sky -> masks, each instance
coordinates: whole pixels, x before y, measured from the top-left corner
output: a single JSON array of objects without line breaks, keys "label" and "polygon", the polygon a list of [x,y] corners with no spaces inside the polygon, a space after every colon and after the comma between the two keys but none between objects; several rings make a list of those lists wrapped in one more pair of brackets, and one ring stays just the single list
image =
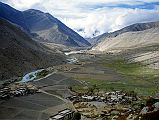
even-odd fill
[{"label": "sky", "polygon": [[69,27],[76,31],[77,32],[81,35],[86,38],[90,38],[97,36],[106,32],[112,32],[116,30],[120,29],[126,26],[136,23],[150,22],[155,21],[159,21],[159,0],[0,0],[2,2],[6,3],[19,10],[23,11],[24,10],[31,9],[36,9],[40,10],[44,12],[48,12],[60,20]]}]

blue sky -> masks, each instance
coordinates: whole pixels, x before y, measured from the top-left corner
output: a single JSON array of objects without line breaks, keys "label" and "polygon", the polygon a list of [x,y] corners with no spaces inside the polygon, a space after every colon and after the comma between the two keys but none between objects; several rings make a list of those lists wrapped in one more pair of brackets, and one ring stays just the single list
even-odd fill
[{"label": "blue sky", "polygon": [[[142,2],[144,3],[140,4],[134,5],[136,4],[133,5],[121,3],[122,4],[118,3],[116,4],[112,4],[104,3],[106,4],[101,3],[103,4],[98,4],[91,6],[89,6],[91,9],[106,8],[104,7],[114,8],[118,7],[119,8],[126,8],[137,9],[135,8],[142,9],[147,9],[151,10],[152,9],[156,9],[156,5],[157,7],[159,4],[159,2]],[[85,7],[86,9],[88,6],[87,4]]]},{"label": "blue sky", "polygon": [[84,37],[93,37],[93,35],[97,36],[98,35],[107,32],[111,32],[132,24],[136,23],[147,22],[158,21],[159,19],[159,0],[0,0],[1,1],[10,5],[15,8],[19,10],[24,10],[32,8],[41,10],[42,11],[51,13],[51,14],[59,19],[63,22],[68,26],[76,31],[81,35]]}]

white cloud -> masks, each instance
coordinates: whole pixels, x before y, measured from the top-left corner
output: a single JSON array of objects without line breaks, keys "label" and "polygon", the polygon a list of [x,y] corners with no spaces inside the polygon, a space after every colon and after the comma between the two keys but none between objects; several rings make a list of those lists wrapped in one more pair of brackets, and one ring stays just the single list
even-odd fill
[{"label": "white cloud", "polygon": [[42,2],[42,0],[6,0],[8,3],[9,4],[18,9],[21,10],[30,8],[34,5],[38,3]]},{"label": "white cloud", "polygon": [[155,21],[159,20],[159,10],[152,10],[138,9],[134,9],[116,8],[111,8],[113,9],[107,8],[102,8],[104,9],[100,9],[91,13],[86,17],[81,19],[75,19],[77,20],[72,19],[64,21],[66,25],[67,25],[76,30],[80,29],[80,28],[85,30],[83,31],[78,32],[83,36],[86,37],[93,37],[93,33],[95,33],[95,31],[100,31],[95,35],[97,35],[101,34],[105,32],[109,32],[117,30],[134,23],[146,22]]},{"label": "white cloud", "polygon": [[[138,5],[144,5],[144,3],[159,2],[159,0],[0,0],[5,2],[18,9],[21,10],[29,9],[30,8],[39,9],[43,11],[51,13],[51,14],[59,19],[66,24],[66,25],[75,30],[83,29],[85,31],[78,31],[78,33],[85,37],[93,37],[93,34],[98,35],[103,33],[112,31],[117,30],[128,25],[138,22],[144,22],[155,21],[159,20],[159,8],[157,4],[154,9],[141,9],[137,8],[137,9],[113,7],[107,7],[113,5],[123,4],[131,6]],[[101,6],[104,5],[106,6]]]},{"label": "white cloud", "polygon": [[154,10],[138,9],[120,9],[119,11],[122,13],[118,16],[117,17],[115,20],[114,25],[112,22],[113,27],[112,25],[112,31],[114,31],[122,28],[129,25],[136,23],[150,22],[159,20],[159,10]]}]

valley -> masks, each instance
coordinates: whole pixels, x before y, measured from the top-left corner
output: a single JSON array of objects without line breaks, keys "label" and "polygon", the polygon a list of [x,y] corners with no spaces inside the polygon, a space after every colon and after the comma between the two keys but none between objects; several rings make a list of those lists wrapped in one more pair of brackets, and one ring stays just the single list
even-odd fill
[{"label": "valley", "polygon": [[[76,3],[76,7],[81,9],[78,15],[72,14],[72,8],[70,15],[67,9],[71,9],[65,5],[66,8],[50,10],[42,7],[38,3],[25,9],[20,9],[9,2],[0,1],[0,120],[158,120],[159,118],[159,23],[158,19],[150,20],[141,17],[144,20],[138,20],[140,17],[134,18],[136,20],[124,21],[129,15],[126,10],[128,3],[115,6],[109,6],[110,8],[123,7],[125,11],[123,15],[117,16],[115,21],[112,24],[111,14],[107,19],[108,15],[101,13],[101,20],[98,20],[91,12],[97,14],[100,10],[98,7],[103,9],[105,13],[105,4],[101,5],[95,6],[96,2],[91,5],[88,1],[88,6],[82,1],[82,7]],[[136,5],[131,11],[139,12]],[[85,11],[87,7],[90,9],[88,13],[80,13]],[[148,3],[143,3],[140,9]],[[79,19],[82,19],[82,23],[79,24]],[[86,15],[90,21],[85,20]],[[119,12],[115,8],[114,13]],[[59,8],[62,4],[55,6]],[[152,14],[149,19],[154,18]],[[57,4],[50,4],[51,7]],[[146,16],[152,13],[151,10]],[[159,9],[155,5],[155,10]],[[61,14],[63,10],[67,11]]]},{"label": "valley", "polygon": [[[134,91],[140,99],[144,101],[143,97],[150,96],[157,96],[159,87],[157,82],[159,71],[144,66],[144,65],[137,63],[130,63],[123,58],[127,58],[121,54],[95,54],[84,51],[83,53],[79,51],[80,52],[72,52],[66,57],[70,58],[75,57],[78,61],[71,63],[70,64],[69,60],[67,64],[54,66],[51,70],[56,71],[52,74],[37,81],[36,79],[29,82],[31,84],[35,86],[39,89],[39,93],[31,95],[11,98],[10,100],[1,101],[0,108],[1,106],[2,111],[8,111],[11,109],[15,111],[9,117],[5,112],[0,112],[1,119],[10,119],[15,120],[22,119],[26,120],[30,119],[35,119],[39,120],[50,118],[48,117],[57,113],[65,108],[69,109],[76,110],[74,107],[74,103],[68,100],[67,98],[79,94],[83,95],[104,94],[105,92],[122,91],[129,92]],[[94,85],[96,90],[88,94],[89,91]],[[103,106],[104,102],[100,102],[96,103]],[[33,112],[35,114],[29,114],[29,112]],[[83,120],[88,120],[84,116]],[[97,119],[92,117],[91,119]],[[139,105],[142,103],[138,103]]]},{"label": "valley", "polygon": [[[95,85],[95,84],[102,90],[114,90],[112,89],[119,90],[123,89],[128,90],[133,90],[139,94],[140,95],[155,95],[158,90],[157,82],[159,70],[155,69],[149,68],[141,63],[131,63],[127,61],[129,60],[125,60],[126,57],[122,55],[108,55],[110,54],[102,55],[92,55],[90,56],[86,54],[82,56],[81,54],[77,55],[76,56],[76,57],[86,64],[81,67],[79,67],[70,71],[63,73],[65,75],[72,77],[77,80],[81,81],[83,83],[90,85]],[[75,89],[79,90],[83,88],[78,87],[75,87]],[[88,62],[85,61],[90,61]],[[85,86],[82,87],[84,88]]]}]

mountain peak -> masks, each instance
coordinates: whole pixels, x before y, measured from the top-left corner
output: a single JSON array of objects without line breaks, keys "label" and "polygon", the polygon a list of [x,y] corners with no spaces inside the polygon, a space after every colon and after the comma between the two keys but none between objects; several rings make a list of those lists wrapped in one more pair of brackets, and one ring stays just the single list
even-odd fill
[{"label": "mountain peak", "polygon": [[126,27],[114,32],[106,34],[101,35],[98,39],[99,43],[97,43],[95,47],[93,49],[99,50],[102,51],[117,51],[135,48],[143,46],[146,46],[156,44],[156,43],[159,44],[158,38],[158,34],[157,34],[159,30],[159,21],[155,22],[143,23],[137,23]]},{"label": "mountain peak", "polygon": [[90,43],[77,33],[68,27],[59,20],[50,14],[49,13],[45,13],[39,10],[33,9],[31,9],[23,11],[19,11],[7,5],[7,6],[4,4],[5,7],[0,7],[0,17],[13,23],[20,26],[29,32],[30,35],[30,33],[34,33],[37,35],[35,39],[41,40],[39,41],[42,42],[48,42],[70,46],[89,46],[90,44]]},{"label": "mountain peak", "polygon": [[23,11],[24,12],[37,13],[42,13],[40,14],[45,13],[41,11],[36,9],[35,9],[30,9]]},{"label": "mountain peak", "polygon": [[125,27],[119,30],[113,32],[107,33],[105,33],[96,37],[95,37],[90,40],[89,39],[90,43],[92,43],[96,44],[106,39],[107,38],[113,38],[118,36],[119,35],[124,34],[122,33],[133,32],[142,31],[153,28],[159,27],[159,21],[154,21],[156,22],[141,23],[136,23]]}]

